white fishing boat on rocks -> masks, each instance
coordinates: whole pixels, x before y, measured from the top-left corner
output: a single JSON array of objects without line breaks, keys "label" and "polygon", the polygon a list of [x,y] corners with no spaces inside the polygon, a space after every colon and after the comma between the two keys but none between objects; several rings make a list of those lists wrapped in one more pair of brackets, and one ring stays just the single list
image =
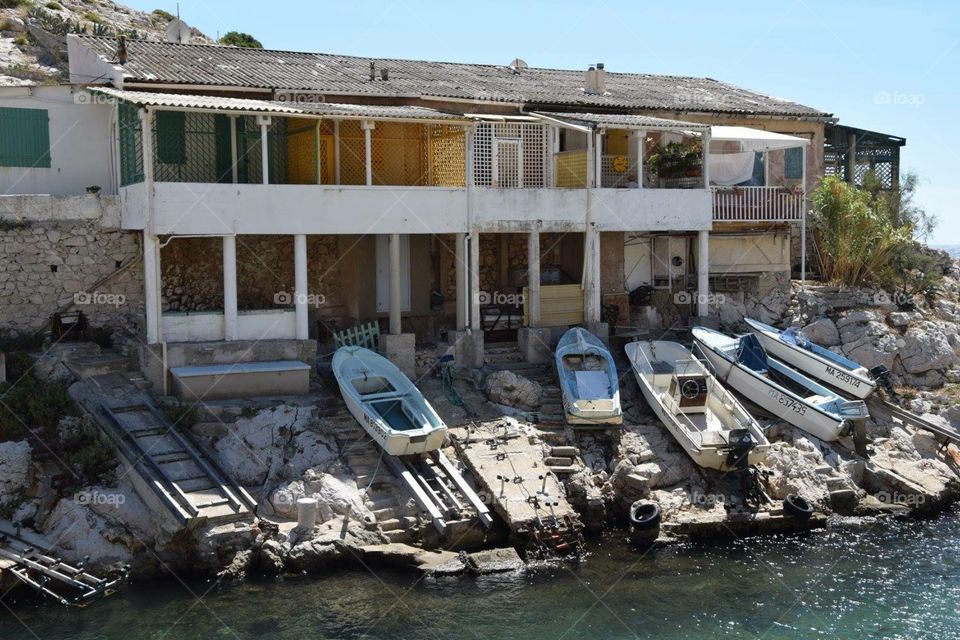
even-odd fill
[{"label": "white fishing boat on rocks", "polygon": [[697,346],[707,359],[717,377],[731,388],[771,414],[825,441],[834,441],[851,434],[854,421],[867,419],[869,415],[865,403],[859,400],[848,400],[776,359],[767,355],[756,336],[749,334],[738,337],[731,337],[704,327],[693,327],[692,332]]},{"label": "white fishing boat on rocks", "polygon": [[816,378],[847,395],[864,400],[876,391],[879,378],[887,372],[884,368],[869,370],[854,361],[812,342],[800,331],[794,328],[789,328],[784,331],[750,318],[745,318],[746,323],[757,337],[767,353],[798,370]]},{"label": "white fishing boat on rocks", "polygon": [[638,341],[626,345],[625,350],[641,390],[648,403],[680,445],[700,467],[721,470],[731,470],[742,467],[738,460],[746,451],[747,463],[751,465],[762,462],[767,456],[770,446],[760,426],[735,397],[719,383],[704,365],[685,347],[679,343],[666,341]]},{"label": "white fishing boat on rocks", "polygon": [[369,435],[390,455],[401,456],[429,452],[441,448],[447,437],[446,425],[412,382],[388,359],[368,349],[360,347],[341,347],[334,355],[332,369],[349,410]]}]

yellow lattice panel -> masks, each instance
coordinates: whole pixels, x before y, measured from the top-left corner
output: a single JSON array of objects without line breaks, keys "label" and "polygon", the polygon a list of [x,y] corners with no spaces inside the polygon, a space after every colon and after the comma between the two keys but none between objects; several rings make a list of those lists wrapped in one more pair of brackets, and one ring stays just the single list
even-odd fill
[{"label": "yellow lattice panel", "polygon": [[587,150],[578,150],[576,151],[568,151],[555,154],[556,186],[563,188],[586,188],[587,182]]},{"label": "yellow lattice panel", "polygon": [[434,186],[453,187],[465,187],[466,165],[466,137],[464,128],[445,125],[435,125],[430,128],[430,184]]}]

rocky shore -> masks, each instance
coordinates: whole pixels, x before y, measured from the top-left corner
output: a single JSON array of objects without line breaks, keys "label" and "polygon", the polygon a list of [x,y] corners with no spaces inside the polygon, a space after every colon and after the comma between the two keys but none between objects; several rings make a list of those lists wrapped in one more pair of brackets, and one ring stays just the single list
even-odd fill
[{"label": "rocky shore", "polygon": [[[70,560],[106,571],[129,564],[136,579],[186,571],[233,581],[249,574],[321,573],[346,564],[387,564],[429,574],[474,573],[521,570],[526,549],[506,527],[460,531],[454,540],[440,538],[371,451],[360,446],[357,425],[327,393],[302,398],[208,403],[188,411],[169,400],[169,412],[177,413],[179,426],[213,455],[258,502],[255,519],[170,532],[140,498],[122,464],[104,486],[85,486],[65,496],[53,477],[57,464],[30,439],[0,442],[0,525],[23,528]],[[546,388],[520,373],[472,373],[456,381],[460,402],[454,403],[436,379],[428,378],[421,388],[459,438],[470,437],[467,427],[510,420],[510,429],[541,457],[530,462],[539,469],[561,464],[564,490],[587,532],[624,531],[629,506],[639,499],[657,502],[662,512],[658,543],[689,538],[718,538],[815,527],[843,526],[851,518],[925,516],[940,511],[960,497],[960,450],[943,444],[932,434],[878,418],[868,421],[869,458],[858,456],[850,442],[825,443],[782,422],[767,424],[773,449],[761,470],[763,488],[772,502],[758,510],[745,508],[736,477],[698,469],[648,410],[630,374],[621,383],[626,420],[620,431],[584,432],[532,422],[529,418],[545,400]],[[882,292],[795,285],[774,323],[803,325],[807,336],[869,366],[886,365],[907,409],[960,429],[960,270],[951,262],[942,295],[934,301],[917,300],[907,311]],[[816,516],[805,522],[783,517],[780,503],[789,494],[799,494],[815,507]],[[318,524],[312,530],[297,526],[297,500],[306,497],[318,501]],[[68,371],[48,358],[36,370],[46,376],[70,380]],[[78,429],[91,418],[81,414],[63,417],[59,429]],[[458,451],[452,445],[445,452],[454,460]]]}]

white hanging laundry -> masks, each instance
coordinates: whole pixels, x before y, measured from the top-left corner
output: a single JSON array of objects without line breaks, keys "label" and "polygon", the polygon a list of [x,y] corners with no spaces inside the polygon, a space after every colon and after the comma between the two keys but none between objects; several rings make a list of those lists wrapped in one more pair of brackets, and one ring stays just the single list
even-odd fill
[{"label": "white hanging laundry", "polygon": [[752,150],[747,152],[720,154],[710,154],[709,159],[709,171],[711,183],[722,186],[735,185],[749,180],[753,176],[755,154]]}]

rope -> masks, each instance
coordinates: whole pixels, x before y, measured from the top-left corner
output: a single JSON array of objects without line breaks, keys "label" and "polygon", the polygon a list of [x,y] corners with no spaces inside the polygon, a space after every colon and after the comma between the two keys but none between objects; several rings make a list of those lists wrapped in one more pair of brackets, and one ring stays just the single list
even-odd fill
[{"label": "rope", "polygon": [[376,466],[368,484],[364,491],[369,491],[377,475],[385,453],[385,449],[381,448],[380,455]]}]

